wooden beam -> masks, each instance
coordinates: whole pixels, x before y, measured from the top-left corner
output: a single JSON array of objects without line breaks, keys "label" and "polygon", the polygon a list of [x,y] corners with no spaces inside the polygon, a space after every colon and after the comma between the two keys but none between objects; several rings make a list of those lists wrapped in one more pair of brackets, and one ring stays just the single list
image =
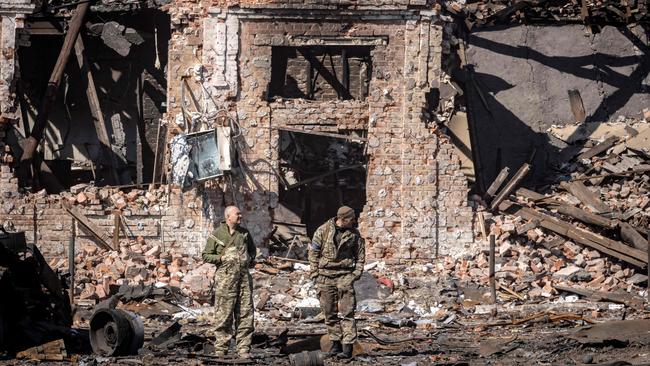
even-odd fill
[{"label": "wooden beam", "polygon": [[142,145],[143,147],[142,135],[140,132],[141,123],[139,121],[136,127],[136,183],[139,187],[143,182],[143,168],[144,170],[143,161],[143,156]]},{"label": "wooden beam", "polygon": [[595,225],[610,229],[613,229],[617,227],[617,221],[598,215],[592,213],[577,207],[571,206],[564,203],[545,196],[525,188],[520,188],[516,191],[516,195],[532,201],[541,206],[549,206],[549,208],[557,210],[558,213],[568,216],[586,223]]},{"label": "wooden beam", "polygon": [[489,282],[491,298],[491,303],[495,305],[497,300],[496,296],[496,292],[495,269],[495,235],[491,234],[489,238]]},{"label": "wooden beam", "polygon": [[646,164],[641,164],[636,168],[632,170],[626,172],[616,173],[609,173],[597,175],[590,176],[586,176],[572,179],[569,182],[590,180],[593,179],[604,178],[612,176],[619,177],[626,177],[632,175],[643,173],[650,171],[650,167]]},{"label": "wooden beam", "polygon": [[62,205],[65,210],[69,214],[75,219],[84,227],[97,239],[95,242],[100,248],[107,250],[115,250],[107,243],[111,240],[107,236],[102,234],[101,229],[89,220],[85,215],[69,204],[62,200]]},{"label": "wooden beam", "polygon": [[[574,218],[585,223],[599,226],[605,228],[612,229],[616,227],[616,221],[607,218],[602,216],[591,213],[580,208],[564,204],[560,204],[552,207],[557,209],[558,213]],[[555,203],[551,203],[551,205],[555,205]]]},{"label": "wooden beam", "polygon": [[584,108],[583,101],[579,92],[577,89],[572,89],[568,91],[569,100],[572,112],[574,116],[576,122],[583,123],[586,119],[586,112]]},{"label": "wooden beam", "polygon": [[340,99],[353,99],[349,92],[339,80],[308,50],[302,48],[298,48],[298,50],[310,63],[337,92]]},{"label": "wooden beam", "polygon": [[349,140],[366,142],[369,140],[364,137],[357,137],[353,136],[334,133],[306,130],[299,128],[295,128],[283,126],[278,126],[276,127],[272,127],[273,129],[293,132],[313,135],[329,137]]},{"label": "wooden beam", "polygon": [[627,305],[634,308],[638,308],[643,306],[643,298],[637,296],[629,293],[613,292],[612,293],[600,291],[596,291],[578,287],[561,285],[555,285],[553,286],[556,290],[568,292],[584,296],[596,301],[606,301],[623,304]]},{"label": "wooden beam", "polygon": [[492,183],[488,189],[484,197],[485,200],[488,200],[492,198],[505,181],[508,176],[510,170],[509,167],[504,167],[500,172],[496,178]]},{"label": "wooden beam", "polygon": [[618,142],[619,138],[615,136],[611,136],[595,146],[584,152],[579,155],[577,159],[579,160],[588,159],[601,153],[607,150],[613,146]]},{"label": "wooden beam", "polygon": [[78,36],[75,45],[75,50],[76,56],[81,72],[82,84],[85,79],[86,94],[92,117],[95,130],[101,145],[101,149],[106,162],[110,167],[110,184],[120,184],[116,169],[116,160],[111,145],[110,139],[107,131],[103,114],[100,107],[99,98],[97,94],[93,76],[87,59],[85,55],[85,47],[81,36]]},{"label": "wooden beam", "polygon": [[506,185],[503,189],[495,198],[490,205],[491,210],[496,209],[502,201],[506,198],[516,189],[518,185],[526,176],[530,169],[530,164],[524,163],[510,181]]},{"label": "wooden beam", "polygon": [[76,238],[76,220],[72,218],[71,229],[71,235],[69,239],[68,256],[68,264],[70,279],[69,294],[69,298],[71,306],[74,306],[74,300],[75,278],[75,250],[76,246],[75,242]]},{"label": "wooden beam", "polygon": [[349,91],[349,64],[348,60],[347,51],[345,47],[341,49],[342,71],[342,84],[345,89]]},{"label": "wooden beam", "polygon": [[143,145],[148,144],[145,137],[146,135],[144,117],[144,100],[143,71],[138,75],[137,82],[138,95],[137,96],[138,116],[136,128],[136,183],[140,185],[144,182],[143,174],[144,167],[143,156]]},{"label": "wooden beam", "polygon": [[24,181],[32,177],[31,168],[34,154],[43,136],[44,131],[47,126],[49,113],[56,98],[57,93],[64,70],[68,61],[70,53],[76,40],[86,14],[90,5],[88,1],[77,5],[76,9],[72,18],[68,25],[68,31],[65,37],[64,42],[49,80],[40,108],[30,135],[25,141],[19,167],[19,177]]},{"label": "wooden beam", "polygon": [[619,222],[620,234],[623,241],[629,244],[633,247],[640,250],[644,251],[644,252],[648,250],[647,245],[647,240],[636,230],[629,224],[624,222]]},{"label": "wooden beam", "polygon": [[113,239],[113,247],[116,251],[119,247],[119,235],[120,227],[121,215],[121,211],[117,210],[113,211],[114,218]]},{"label": "wooden beam", "polygon": [[604,213],[611,212],[611,210],[607,205],[603,203],[597,195],[586,187],[582,182],[578,181],[568,183],[566,182],[561,182],[560,186],[569,192],[595,213]]},{"label": "wooden beam", "polygon": [[287,186],[287,189],[292,189],[297,187],[303,185],[318,181],[330,175],[335,174],[339,172],[347,170],[351,170],[363,167],[365,164],[358,164],[350,166],[343,167],[324,173],[318,175],[293,184]]},{"label": "wooden beam", "polygon": [[526,188],[522,187],[516,190],[515,195],[520,196],[533,201],[539,201],[544,200],[550,198],[541,194]]},{"label": "wooden beam", "polygon": [[629,247],[622,243],[612,240],[578,227],[570,223],[561,220],[528,207],[524,207],[506,200],[499,205],[499,210],[511,214],[520,216],[525,219],[530,220],[539,220],[541,227],[573,240],[579,244],[587,246],[641,268],[645,267],[647,259],[646,255],[643,251]]}]

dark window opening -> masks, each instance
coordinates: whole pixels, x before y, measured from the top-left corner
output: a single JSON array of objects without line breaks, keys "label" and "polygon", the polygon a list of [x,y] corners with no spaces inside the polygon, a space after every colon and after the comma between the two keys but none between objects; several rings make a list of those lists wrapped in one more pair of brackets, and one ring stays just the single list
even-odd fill
[{"label": "dark window opening", "polygon": [[272,69],[271,80],[269,88],[271,97],[298,98],[313,100],[332,100],[336,99],[347,100],[351,99],[362,100],[368,96],[369,86],[372,72],[371,47],[367,46],[311,46],[309,47],[273,47],[272,54]]},{"label": "dark window opening", "polygon": [[[283,255],[287,254],[293,257],[302,258],[306,257],[306,246],[301,250],[297,243],[308,242],[317,228],[329,219],[335,216],[337,209],[342,205],[351,206],[359,215],[366,202],[366,191],[365,144],[344,139],[284,131],[280,131],[280,171],[282,184],[280,188],[278,208],[274,210],[274,221],[278,229],[273,241],[277,253]],[[291,240],[297,235],[298,239],[287,253]]]},{"label": "dark window opening", "polygon": [[[48,116],[48,122],[38,153],[63,189],[79,183],[93,182],[96,186],[142,184],[161,181],[164,130],[159,122],[166,110],[166,98],[167,82],[165,73],[170,35],[170,16],[156,10],[144,10],[132,13],[97,13],[89,16],[80,34],[84,46],[79,59],[74,48],[68,60],[55,100]],[[23,123],[14,131],[14,144],[28,135],[33,127],[49,78],[62,46],[64,37],[56,27],[34,29],[27,27],[30,45],[18,48],[18,61],[20,72],[17,88]],[[108,136],[109,148],[102,148],[99,132],[102,125],[95,122],[92,110],[93,100],[97,101],[104,121],[103,128]],[[48,182],[42,171],[30,184],[49,189]],[[39,17],[27,19],[28,24],[48,24]],[[88,96],[88,90],[96,95],[96,99]],[[91,80],[95,88],[89,87]],[[155,169],[157,177],[153,177]]]}]

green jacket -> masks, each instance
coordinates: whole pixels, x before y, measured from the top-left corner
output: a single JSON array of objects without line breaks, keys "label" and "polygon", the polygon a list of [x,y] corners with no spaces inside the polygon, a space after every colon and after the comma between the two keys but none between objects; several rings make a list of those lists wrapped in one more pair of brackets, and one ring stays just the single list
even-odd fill
[{"label": "green jacket", "polygon": [[332,218],[318,228],[314,234],[309,250],[309,259],[312,276],[319,275],[331,277],[348,274],[352,273],[356,279],[362,275],[365,260],[365,246],[364,241],[357,229],[350,229],[343,233],[338,248],[334,242],[334,237],[336,232],[335,223],[336,218]]},{"label": "green jacket", "polygon": [[219,266],[222,262],[245,261],[241,264],[249,265],[251,261],[255,259],[256,253],[256,248],[249,231],[239,225],[231,236],[226,222],[222,222],[211,234],[208,238],[205,248],[202,254],[203,261]]}]

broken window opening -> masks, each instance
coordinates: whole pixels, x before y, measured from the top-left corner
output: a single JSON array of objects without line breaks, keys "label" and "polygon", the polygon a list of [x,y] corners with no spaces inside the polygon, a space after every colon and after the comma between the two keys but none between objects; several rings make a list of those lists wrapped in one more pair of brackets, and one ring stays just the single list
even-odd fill
[{"label": "broken window opening", "polygon": [[[161,172],[163,159],[155,154],[163,154],[164,135],[160,133],[160,120],[166,111],[166,78],[165,73],[170,35],[170,16],[158,10],[144,10],[127,14],[117,13],[95,13],[87,17],[78,40],[69,57],[57,96],[48,116],[48,124],[39,148],[41,157],[65,190],[74,184],[94,182],[97,186],[111,185],[142,184],[160,181],[160,177],[153,177],[154,171]],[[56,23],[36,16],[28,19],[22,38],[30,41],[18,49],[18,62],[21,73],[17,88],[22,116],[21,131],[15,131],[12,138],[15,144],[28,135],[34,124],[49,77],[62,46],[64,36]]]},{"label": "broken window opening", "polygon": [[371,46],[308,46],[306,47],[272,47],[272,64],[271,79],[269,87],[270,97],[299,98],[314,100],[347,100],[351,99],[362,100],[368,96],[370,82],[372,71]]},{"label": "broken window opening", "polygon": [[[360,213],[366,202],[366,169],[365,144],[353,140],[288,131],[280,131],[280,167],[281,173],[288,186],[280,187],[278,208],[274,212],[274,220],[279,229],[274,241],[275,250],[281,255],[285,255],[292,239],[297,235],[303,239],[311,237],[316,229],[327,220],[333,217],[340,205],[348,205]],[[306,258],[306,246],[302,252],[297,240],[291,248],[290,257]],[[352,136],[359,131],[349,131]]]}]

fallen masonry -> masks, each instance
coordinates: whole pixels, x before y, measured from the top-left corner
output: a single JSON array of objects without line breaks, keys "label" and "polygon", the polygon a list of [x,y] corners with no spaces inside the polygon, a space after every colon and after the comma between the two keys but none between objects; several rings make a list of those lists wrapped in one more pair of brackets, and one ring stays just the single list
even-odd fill
[{"label": "fallen masonry", "polygon": [[[364,1],[49,0],[10,0],[0,4],[0,364],[93,364],[428,365],[481,364],[643,365],[650,363],[650,57],[650,25],[646,1]],[[308,254],[320,246],[313,234],[343,206],[352,208],[365,244],[365,269],[354,285],[358,340],[352,346],[352,361],[327,355],[336,344],[330,338]],[[221,355],[215,323],[224,303],[215,306],[224,287],[216,266],[202,256],[207,241],[234,204],[258,253],[248,270],[253,279],[254,334],[251,353]]]}]

